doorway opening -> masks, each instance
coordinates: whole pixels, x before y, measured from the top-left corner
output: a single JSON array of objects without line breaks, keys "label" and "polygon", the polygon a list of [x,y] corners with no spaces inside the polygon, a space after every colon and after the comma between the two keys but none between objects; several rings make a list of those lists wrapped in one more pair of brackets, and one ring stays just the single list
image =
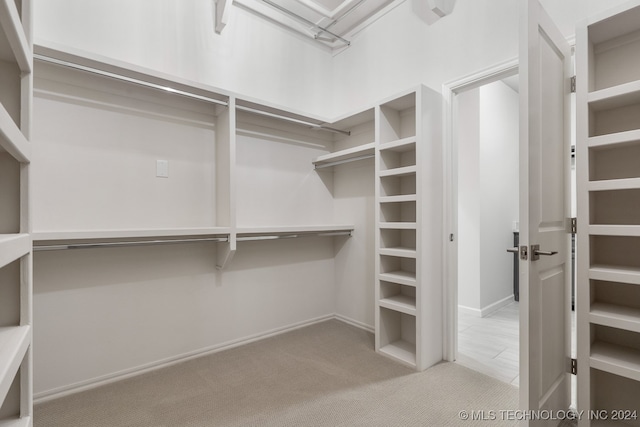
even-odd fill
[{"label": "doorway opening", "polygon": [[484,81],[479,85],[457,93],[453,104],[456,152],[455,167],[457,218],[457,337],[457,362],[470,368],[517,386],[519,378],[519,323],[517,254],[508,253],[506,249],[517,245],[518,237],[519,197],[519,114],[518,75],[510,75],[496,80]]}]

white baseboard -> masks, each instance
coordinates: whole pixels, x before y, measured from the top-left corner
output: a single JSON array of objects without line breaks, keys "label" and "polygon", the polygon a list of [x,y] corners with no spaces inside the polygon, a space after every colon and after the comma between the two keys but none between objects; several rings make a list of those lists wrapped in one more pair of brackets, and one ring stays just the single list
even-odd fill
[{"label": "white baseboard", "polygon": [[375,328],[372,326],[364,323],[339,314],[335,314],[334,318],[345,323],[359,328],[371,333],[375,333]]},{"label": "white baseboard", "polygon": [[197,350],[147,364],[83,381],[34,394],[34,404],[42,403],[76,393],[96,388],[100,386],[112,383],[170,366],[193,359],[226,350],[285,333],[318,323],[333,319],[337,319],[355,326],[367,329],[366,325],[344,317],[333,314],[329,314],[283,327],[274,329],[239,339]]},{"label": "white baseboard", "polygon": [[481,311],[481,317],[484,317],[490,314],[511,303],[514,302],[514,297],[515,296],[511,295],[507,297],[494,303],[482,308]]},{"label": "white baseboard", "polygon": [[515,296],[511,295],[505,298],[480,309],[468,307],[460,305],[458,307],[458,312],[462,313],[477,317],[485,317],[490,314],[511,303],[514,301],[514,297]]}]

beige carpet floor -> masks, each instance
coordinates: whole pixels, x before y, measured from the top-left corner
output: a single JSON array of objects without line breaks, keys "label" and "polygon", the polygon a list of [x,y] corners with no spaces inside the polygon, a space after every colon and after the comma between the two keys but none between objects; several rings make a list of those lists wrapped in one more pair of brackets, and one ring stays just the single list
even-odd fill
[{"label": "beige carpet floor", "polygon": [[459,418],[460,411],[495,411],[517,409],[518,388],[453,363],[441,363],[419,374],[374,352],[374,335],[339,321],[331,320],[240,347],[200,358],[98,388],[40,404],[35,407],[35,427],[113,427],[296,426],[505,426],[516,425],[515,421],[466,421]]}]

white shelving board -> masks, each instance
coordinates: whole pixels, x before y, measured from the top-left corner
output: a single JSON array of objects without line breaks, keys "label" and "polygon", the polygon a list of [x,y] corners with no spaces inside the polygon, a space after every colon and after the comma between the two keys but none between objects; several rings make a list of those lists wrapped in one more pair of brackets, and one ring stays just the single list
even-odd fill
[{"label": "white shelving board", "polygon": [[17,372],[30,345],[31,341],[31,328],[28,324],[23,326],[9,327],[4,327],[0,328],[0,402],[4,400]]},{"label": "white shelving board", "polygon": [[0,235],[0,268],[1,268],[14,261],[28,254],[31,250],[31,238],[29,234],[10,234],[8,235]]},{"label": "white shelving board", "polygon": [[343,162],[368,157],[373,157],[375,154],[375,143],[370,143],[355,147],[338,151],[317,157],[312,163],[318,168],[335,162]]},{"label": "white shelving board", "polygon": [[30,162],[30,148],[25,137],[17,126],[4,107],[0,103],[0,148],[13,156],[17,160],[21,162]]},{"label": "white shelving board", "polygon": [[211,227],[207,228],[178,228],[156,229],[135,229],[113,230],[94,230],[72,231],[37,231],[32,233],[33,242],[65,241],[70,240],[114,239],[158,238],[181,237],[191,237],[229,234],[229,228],[225,227]]}]

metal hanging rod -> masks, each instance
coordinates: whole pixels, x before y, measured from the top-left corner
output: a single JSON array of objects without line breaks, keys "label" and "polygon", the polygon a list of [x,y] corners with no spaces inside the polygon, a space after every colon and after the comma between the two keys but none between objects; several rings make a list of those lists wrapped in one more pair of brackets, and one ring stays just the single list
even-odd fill
[{"label": "metal hanging rod", "polygon": [[333,232],[321,232],[315,233],[309,232],[286,234],[249,236],[237,237],[235,241],[254,241],[271,240],[288,239],[302,237],[323,237],[346,236],[352,237],[352,231],[337,231]]},{"label": "metal hanging rod", "polygon": [[[332,32],[325,27],[323,27],[295,13],[269,0],[262,0],[263,2],[276,9],[300,21],[317,29],[334,37],[338,39],[344,43],[349,47],[351,42]],[[319,33],[314,36],[314,38],[318,38]]]},{"label": "metal hanging rod", "polygon": [[312,129],[317,130],[321,130],[345,135],[350,136],[351,132],[341,130],[318,124],[313,123],[298,119],[293,118],[248,107],[240,105],[236,105],[237,109],[261,115],[274,118],[291,122],[310,127]]},{"label": "metal hanging rod", "polygon": [[367,154],[369,155],[365,155],[337,161],[315,165],[315,169],[319,169],[326,168],[338,165],[366,159],[373,158],[375,157],[375,154]]},{"label": "metal hanging rod", "polygon": [[228,102],[177,89],[138,79],[128,77],[118,74],[105,71],[90,67],[85,66],[71,62],[61,60],[38,54],[33,54],[34,59],[82,71],[125,82],[134,84],[145,87],[164,91],[186,97],[198,100],[225,106],[228,106]]},{"label": "metal hanging rod", "polygon": [[87,249],[107,247],[121,247],[138,246],[159,245],[185,243],[206,242],[228,242],[228,237],[213,237],[209,238],[177,239],[138,241],[107,242],[85,243],[59,244],[55,245],[50,245],[34,246],[33,251],[49,251],[75,249]]},{"label": "metal hanging rod", "polygon": [[[365,0],[360,0],[348,10],[340,16],[332,21],[332,22],[325,26],[325,29],[328,29],[332,27],[352,12],[358,7],[363,4]],[[320,38],[319,37],[324,31],[325,30],[321,30],[316,36],[316,38]]]}]

